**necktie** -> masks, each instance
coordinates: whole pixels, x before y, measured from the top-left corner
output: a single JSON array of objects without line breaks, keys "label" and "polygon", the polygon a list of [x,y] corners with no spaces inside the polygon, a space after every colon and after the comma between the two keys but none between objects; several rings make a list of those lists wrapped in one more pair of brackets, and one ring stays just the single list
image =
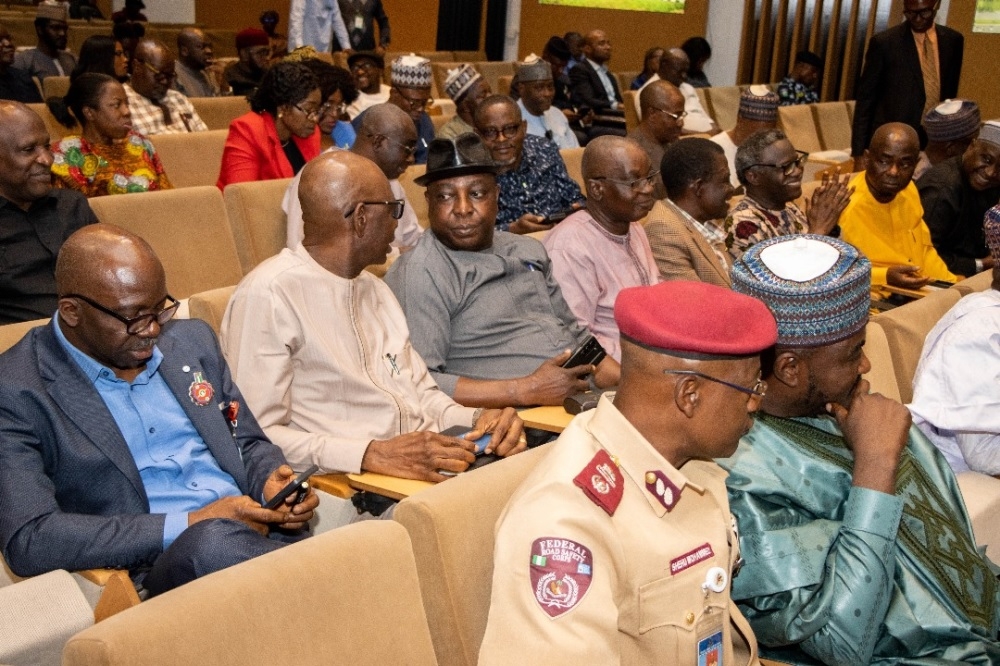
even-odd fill
[{"label": "necktie", "polygon": [[931,109],[935,107],[940,101],[940,83],[937,68],[937,55],[936,50],[928,35],[924,34],[922,48],[921,69],[925,92],[925,105],[923,111],[924,116]]}]

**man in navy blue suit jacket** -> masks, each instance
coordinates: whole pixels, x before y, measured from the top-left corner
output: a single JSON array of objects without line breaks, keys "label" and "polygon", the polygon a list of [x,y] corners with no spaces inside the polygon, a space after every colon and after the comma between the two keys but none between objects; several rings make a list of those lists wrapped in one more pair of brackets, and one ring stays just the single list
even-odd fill
[{"label": "man in navy blue suit jacket", "polygon": [[169,322],[178,305],[167,293],[163,267],[146,242],[117,227],[97,224],[74,233],[63,246],[55,268],[59,310],[49,325],[35,329],[0,358],[0,546],[9,566],[17,575],[34,575],[55,569],[117,568],[129,570],[136,585],[152,595],[267,552],[308,534],[305,527],[319,501],[311,490],[299,504],[293,504],[295,494],[275,511],[261,507],[294,477],[279,449],[269,442],[244,404],[209,326],[194,320]]}]

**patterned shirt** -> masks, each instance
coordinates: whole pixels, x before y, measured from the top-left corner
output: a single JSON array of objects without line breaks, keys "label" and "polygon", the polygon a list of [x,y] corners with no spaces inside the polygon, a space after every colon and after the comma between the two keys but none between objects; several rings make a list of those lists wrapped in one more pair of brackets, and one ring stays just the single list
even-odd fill
[{"label": "patterned shirt", "polygon": [[91,144],[82,136],[66,136],[52,147],[54,161],[51,169],[55,186],[79,191],[88,197],[166,189],[172,188],[153,145],[148,139],[131,131],[125,138],[110,145],[100,144]]},{"label": "patterned shirt", "polygon": [[806,233],[809,227],[806,216],[796,204],[789,202],[782,210],[776,211],[766,209],[749,196],[745,196],[732,210],[725,221],[726,248],[736,260],[749,248],[759,242],[767,239],[786,235]]},{"label": "patterned shirt", "polygon": [[584,203],[584,198],[577,183],[570,178],[558,150],[552,142],[542,137],[527,135],[524,141],[520,165],[516,169],[497,175],[500,190],[499,207],[496,224],[497,229],[507,231],[512,223],[526,213],[547,216],[567,209],[574,203]]},{"label": "patterned shirt", "polygon": [[207,125],[203,122],[187,97],[174,90],[168,90],[161,103],[170,111],[170,123],[165,122],[163,109],[135,91],[129,84],[124,84],[131,115],[132,123],[134,131],[147,137],[158,134],[208,131]]},{"label": "patterned shirt", "polygon": [[777,89],[777,93],[780,99],[780,105],[784,106],[819,103],[819,94],[815,89],[795,80],[791,76],[787,76],[779,82]]}]

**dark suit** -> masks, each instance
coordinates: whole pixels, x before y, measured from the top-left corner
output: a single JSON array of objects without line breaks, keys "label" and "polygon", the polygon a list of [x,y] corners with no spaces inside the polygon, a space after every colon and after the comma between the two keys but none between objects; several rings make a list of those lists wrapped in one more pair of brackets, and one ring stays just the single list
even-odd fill
[{"label": "dark suit", "polygon": [[[852,155],[861,155],[867,147],[874,132],[881,125],[890,122],[901,122],[909,125],[918,131],[923,146],[925,138],[921,124],[926,99],[917,47],[909,25],[905,22],[873,36],[869,44],[862,73],[858,83],[852,133]],[[936,24],[941,100],[957,97],[965,39],[959,32]]]},{"label": "dark suit", "polygon": [[[52,327],[53,323],[33,330],[0,358],[0,507],[0,546],[7,563],[17,575],[35,575],[55,569],[120,568],[136,573],[147,569],[163,554],[164,514],[150,514],[147,496],[133,457],[112,416],[94,386],[60,344]],[[242,492],[259,500],[268,476],[285,461],[279,449],[267,440],[235,386],[211,328],[199,320],[178,320],[164,326],[157,345],[164,357],[158,370],[223,470],[231,475]],[[198,406],[187,396],[195,372],[202,372],[215,391],[210,405]],[[235,436],[219,404],[240,403]],[[172,551],[196,527],[216,523],[241,524],[230,521],[204,521],[182,533],[167,552]],[[228,543],[226,557],[247,560]]]},{"label": "dark suit", "polygon": [[[597,72],[587,59],[583,59],[569,71],[570,89],[572,103],[579,108],[585,107],[591,109],[598,115],[623,115],[622,111],[611,110],[611,103],[608,98],[606,90]],[[622,98],[615,75],[609,72],[608,76],[614,90],[616,100],[621,104]]]}]

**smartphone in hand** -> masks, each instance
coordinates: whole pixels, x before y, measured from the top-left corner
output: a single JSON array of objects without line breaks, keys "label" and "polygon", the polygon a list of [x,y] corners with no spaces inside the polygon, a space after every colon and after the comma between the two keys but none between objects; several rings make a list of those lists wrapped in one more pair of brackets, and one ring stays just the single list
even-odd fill
[{"label": "smartphone in hand", "polygon": [[309,485],[306,480],[319,470],[318,466],[312,464],[308,469],[298,475],[265,504],[264,508],[272,510],[276,509],[281,506],[286,499],[294,493],[298,494],[293,504],[298,504],[304,499],[309,489]]}]

